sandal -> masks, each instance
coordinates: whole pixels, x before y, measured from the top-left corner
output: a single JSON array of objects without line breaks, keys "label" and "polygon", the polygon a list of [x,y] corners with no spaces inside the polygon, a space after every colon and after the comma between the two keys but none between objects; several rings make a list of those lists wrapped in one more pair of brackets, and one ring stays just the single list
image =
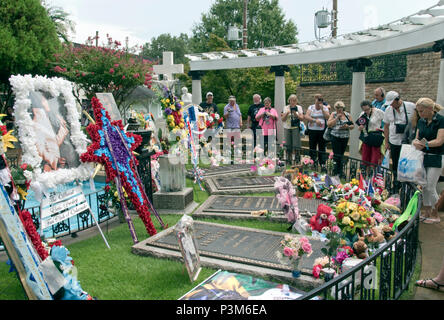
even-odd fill
[{"label": "sandal", "polygon": [[[444,288],[444,284],[438,284],[435,280],[431,279],[425,279],[421,280],[418,280],[416,283],[417,286],[430,289],[435,290],[442,292],[444,292],[444,290],[441,290],[441,288]],[[427,282],[430,281],[435,285],[434,287],[429,285],[430,286],[427,286]]]},{"label": "sandal", "polygon": [[428,224],[437,224],[441,222],[440,218],[439,217],[437,218],[427,218],[422,221],[423,223]]}]

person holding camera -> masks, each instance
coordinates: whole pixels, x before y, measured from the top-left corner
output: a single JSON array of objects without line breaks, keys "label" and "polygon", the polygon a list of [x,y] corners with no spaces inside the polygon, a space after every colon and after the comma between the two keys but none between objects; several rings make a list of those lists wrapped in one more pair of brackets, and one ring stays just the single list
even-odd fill
[{"label": "person holding camera", "polygon": [[300,123],[304,120],[303,110],[302,106],[298,105],[298,99],[296,94],[291,94],[288,99],[289,105],[284,106],[283,111],[281,114],[281,118],[283,123],[284,130],[285,146],[287,153],[287,163],[291,164],[292,159],[298,163],[298,155],[296,155],[297,149],[301,149]]},{"label": "person holding camera", "polygon": [[233,139],[241,139],[241,132],[240,132],[242,125],[242,117],[239,106],[236,102],[236,98],[230,95],[228,103],[224,108],[224,117],[226,120],[227,137],[230,144]]},{"label": "person holding camera", "polygon": [[262,133],[264,138],[264,155],[268,155],[268,151],[269,137],[276,138],[276,123],[278,119],[278,115],[276,109],[272,107],[271,102],[271,98],[267,97],[264,100],[264,107],[260,109],[256,116],[256,120],[259,121],[259,124],[262,129]]},{"label": "person holding camera", "polygon": [[400,184],[397,178],[397,173],[398,165],[402,144],[407,126],[414,113],[415,107],[415,103],[404,101],[402,100],[399,93],[395,91],[389,91],[386,96],[386,101],[389,106],[387,108],[384,115],[384,126],[385,148],[390,151],[392,166],[394,177],[394,183],[393,181],[395,192],[400,188]]},{"label": "person holding camera", "polygon": [[256,116],[259,111],[264,105],[262,102],[261,96],[258,94],[254,94],[253,97],[253,104],[249,107],[247,115],[247,125],[253,132],[253,147],[256,147],[257,138],[256,133],[257,135],[257,130],[261,129],[259,125],[259,121],[256,120]]},{"label": "person holding camera", "polygon": [[331,140],[335,164],[334,168],[333,175],[343,176],[342,163],[343,156],[347,147],[350,135],[350,130],[354,129],[354,124],[351,115],[345,111],[345,105],[343,101],[337,101],[334,105],[335,111],[331,113],[327,125],[331,130]]},{"label": "person holding camera", "polygon": [[[305,118],[308,122],[309,147],[310,149],[309,154],[311,159],[316,163],[317,158],[321,166],[322,171],[326,171],[325,166],[326,158],[325,154],[326,146],[326,142],[323,137],[324,132],[326,129],[326,122],[330,115],[328,106],[324,105],[324,100],[322,94],[315,94],[315,104],[310,106],[307,111]],[[320,152],[319,159],[317,157],[318,151]]]},{"label": "person holding camera", "polygon": [[363,161],[369,163],[376,165],[380,164],[381,156],[381,146],[384,140],[384,138],[382,134],[383,128],[384,111],[376,107],[367,100],[361,102],[362,112],[356,122],[358,126],[358,130],[361,131],[360,140],[362,141],[361,152]]}]

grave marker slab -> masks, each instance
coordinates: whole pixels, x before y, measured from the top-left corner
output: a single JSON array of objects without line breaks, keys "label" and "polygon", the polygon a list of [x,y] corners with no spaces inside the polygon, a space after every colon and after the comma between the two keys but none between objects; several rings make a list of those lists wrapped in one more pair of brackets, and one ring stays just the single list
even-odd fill
[{"label": "grave marker slab", "polygon": [[[207,178],[209,177],[229,175],[238,174],[246,175],[251,174],[255,174],[251,172],[251,164],[234,164],[232,165],[225,165],[216,167],[212,167],[203,169],[204,171],[203,178]],[[187,177],[191,178],[195,178],[191,170],[187,170]]]},{"label": "grave marker slab", "polygon": [[249,175],[247,176],[220,176],[210,177],[204,180],[210,194],[242,194],[246,193],[267,192],[273,192],[274,190],[275,176],[255,176]]},{"label": "grave marker slab", "polygon": [[[276,255],[276,251],[281,251],[280,243],[285,233],[203,222],[194,221],[194,233],[202,265],[207,266],[221,268],[225,270],[231,269],[246,272],[263,275],[274,276],[297,282],[299,278],[295,279],[291,278],[291,267],[281,264]],[[145,255],[181,259],[180,249],[172,227],[133,246],[132,252],[139,255]],[[309,237],[314,253],[309,257],[304,257],[300,264],[303,275],[300,280],[306,282],[303,286],[314,287],[317,283],[315,279],[311,277],[312,267],[315,259],[322,256],[321,250],[323,243],[316,239]]]},{"label": "grave marker slab", "polygon": [[[267,219],[285,222],[287,219],[276,197],[271,196],[267,197],[224,195],[211,195],[193,214],[193,216],[200,217],[222,217],[230,219],[251,219],[255,220],[260,219]],[[307,218],[316,213],[318,205],[325,202],[318,199],[305,199],[299,196],[298,201],[298,206],[302,217]],[[252,215],[252,211],[267,210],[273,214],[268,218],[264,216],[256,216]]]}]

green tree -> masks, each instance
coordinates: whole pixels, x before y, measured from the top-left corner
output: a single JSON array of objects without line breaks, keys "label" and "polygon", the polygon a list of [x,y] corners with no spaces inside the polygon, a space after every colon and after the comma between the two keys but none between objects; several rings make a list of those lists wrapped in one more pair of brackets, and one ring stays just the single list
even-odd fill
[{"label": "green tree", "polygon": [[107,44],[104,46],[96,46],[92,45],[95,38],[89,37],[86,45],[74,46],[71,44],[63,44],[63,49],[60,54],[56,54],[52,63],[52,70],[55,74],[75,83],[77,85],[74,91],[76,98],[80,103],[80,90],[84,91],[87,98],[90,99],[98,92],[109,92],[113,93],[117,106],[120,107],[125,99],[137,87],[143,85],[151,87],[152,62],[134,54],[127,50],[122,50],[120,41],[113,41],[111,37],[107,35]]},{"label": "green tree", "polygon": [[0,85],[1,106],[3,110],[11,102],[12,92],[9,82],[10,75],[21,74],[45,74],[47,70],[47,62],[60,47],[60,42],[57,36],[56,29],[45,9],[41,4],[39,0],[2,0],[0,7]]},{"label": "green tree", "polygon": [[63,10],[63,8],[55,6],[52,6],[45,1],[46,0],[41,0],[41,4],[46,10],[49,17],[55,26],[58,37],[66,42],[70,42],[68,36],[68,31],[75,32],[75,23],[69,18],[69,14]]},{"label": "green tree", "polygon": [[[202,80],[202,93],[210,91],[214,93],[216,103],[225,103],[230,95],[236,96],[238,103],[247,104],[251,104],[253,95],[257,93],[264,98],[268,96],[273,100],[274,96],[275,75],[271,72],[269,67],[262,67],[258,68],[238,69],[207,71]],[[227,43],[221,38],[211,33],[208,42],[210,51],[225,51],[230,50]],[[297,83],[292,78],[290,73],[286,73],[286,93],[296,93]]]},{"label": "green tree", "polygon": [[174,54],[174,59],[175,63],[180,63],[185,64],[188,60],[184,55],[189,52],[189,44],[190,40],[187,34],[182,33],[178,36],[172,36],[168,33],[165,34],[162,34],[157,37],[153,37],[149,43],[143,44],[142,55],[154,61],[157,60],[161,60],[163,52],[168,51],[172,51]]},{"label": "green tree", "polygon": [[[248,48],[270,47],[271,46],[288,44],[297,42],[297,28],[291,19],[286,21],[282,8],[279,5],[278,0],[250,0],[248,3],[247,25],[248,35]],[[210,9],[208,13],[203,13],[200,22],[194,26],[193,30],[192,45],[194,52],[205,52],[209,51],[209,42],[211,33],[227,41],[227,32],[230,25],[243,26],[243,0],[216,0]],[[232,41],[228,44],[234,49],[241,49],[242,43],[237,41]]]}]

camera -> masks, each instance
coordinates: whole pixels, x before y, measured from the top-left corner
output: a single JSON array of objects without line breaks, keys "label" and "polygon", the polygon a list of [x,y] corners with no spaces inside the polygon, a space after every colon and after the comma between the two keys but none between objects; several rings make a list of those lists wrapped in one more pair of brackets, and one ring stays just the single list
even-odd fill
[{"label": "camera", "polygon": [[396,134],[403,134],[405,132],[407,125],[408,124],[395,124],[396,130],[395,129]]}]

